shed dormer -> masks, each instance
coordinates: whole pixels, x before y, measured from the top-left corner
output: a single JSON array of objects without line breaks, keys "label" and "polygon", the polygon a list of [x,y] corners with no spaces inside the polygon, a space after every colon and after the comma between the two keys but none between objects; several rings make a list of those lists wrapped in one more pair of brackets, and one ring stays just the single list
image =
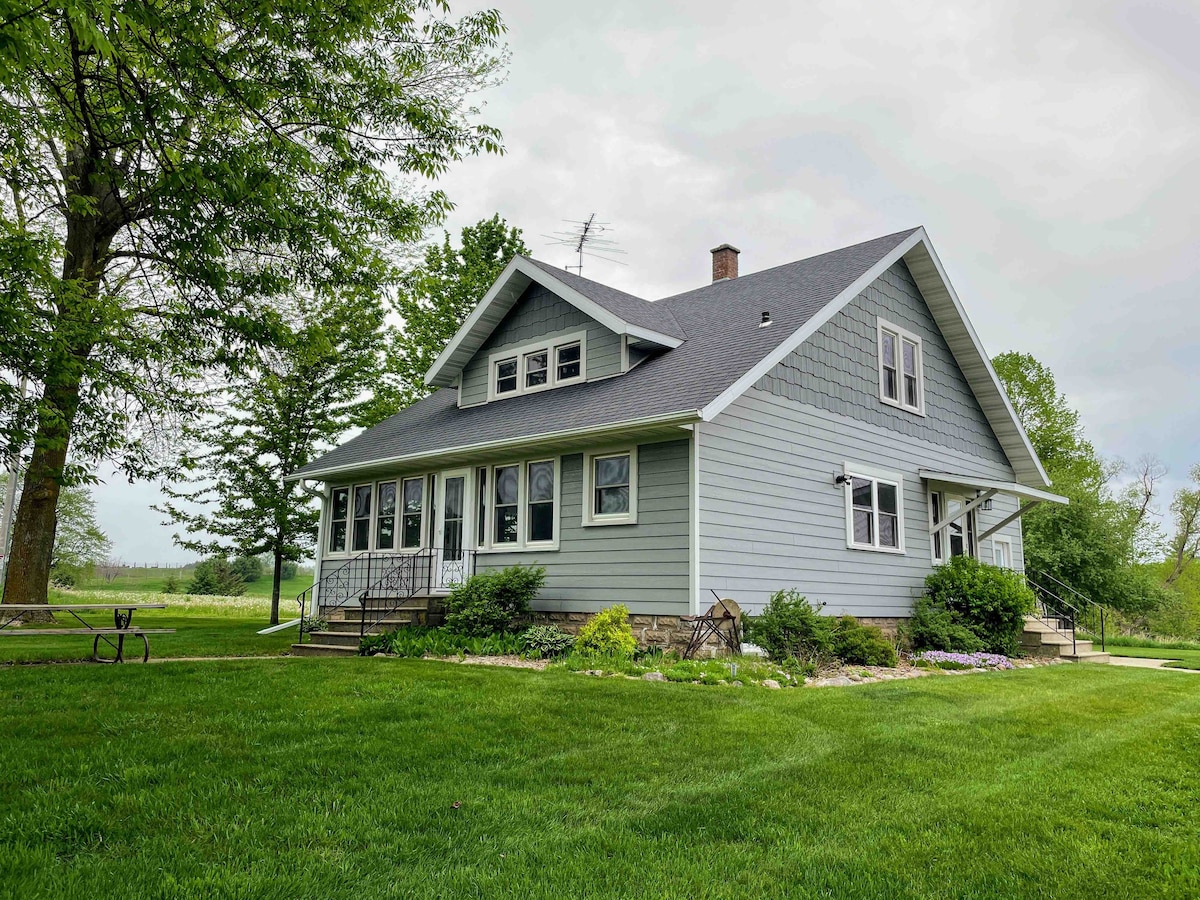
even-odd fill
[{"label": "shed dormer", "polygon": [[630,368],[630,361],[683,343],[685,335],[669,311],[645,300],[556,269],[544,263],[518,256],[514,258],[470,315],[425,376],[430,386],[459,386],[459,406],[468,406],[622,374]]}]

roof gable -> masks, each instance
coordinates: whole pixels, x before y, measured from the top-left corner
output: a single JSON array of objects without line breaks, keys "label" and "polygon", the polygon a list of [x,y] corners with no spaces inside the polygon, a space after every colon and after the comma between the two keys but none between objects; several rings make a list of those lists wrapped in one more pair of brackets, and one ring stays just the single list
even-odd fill
[{"label": "roof gable", "polygon": [[426,385],[449,387],[532,283],[537,283],[615,333],[669,348],[678,346],[686,336],[669,311],[643,299],[565,272],[526,257],[518,256],[511,261],[445,348],[426,375]]}]

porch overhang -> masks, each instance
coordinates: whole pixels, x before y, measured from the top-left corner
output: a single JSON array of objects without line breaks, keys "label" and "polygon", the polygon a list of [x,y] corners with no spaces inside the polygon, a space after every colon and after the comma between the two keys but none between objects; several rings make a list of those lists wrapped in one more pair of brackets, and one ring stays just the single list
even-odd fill
[{"label": "porch overhang", "polygon": [[1068,498],[1015,482],[1009,482],[932,470],[920,469],[919,474],[921,478],[934,485],[941,485],[953,487],[963,487],[980,491],[988,491],[1007,494],[1032,502],[1051,502],[1065,505],[1070,503]]}]

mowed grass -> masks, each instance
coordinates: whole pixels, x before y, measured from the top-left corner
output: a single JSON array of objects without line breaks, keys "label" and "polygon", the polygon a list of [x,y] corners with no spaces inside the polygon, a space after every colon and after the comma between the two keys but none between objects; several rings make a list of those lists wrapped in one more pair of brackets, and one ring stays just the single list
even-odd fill
[{"label": "mowed grass", "polygon": [[[94,592],[133,592],[160,593],[164,591],[169,577],[174,576],[179,584],[179,591],[184,591],[194,574],[192,569],[179,569],[132,567],[122,569],[112,581],[106,581],[101,573],[80,577],[77,586],[79,591]],[[313,584],[312,571],[307,574],[281,581],[281,607],[290,611],[296,609],[295,598]],[[270,598],[272,591],[272,574],[268,571],[258,580],[246,584],[244,596]]]},{"label": "mowed grass", "polygon": [[177,663],[131,667],[17,667],[0,673],[0,897],[429,898],[883,898],[1192,897],[1200,895],[1200,778],[1200,693],[1191,679],[1160,672],[1092,666],[1061,666],[983,675],[941,676],[869,686],[779,691],[691,686],[403,660],[356,658]]},{"label": "mowed grass", "polygon": [[1168,659],[1174,661],[1168,665],[1178,668],[1200,669],[1200,650],[1190,649],[1174,649],[1169,647],[1159,646],[1146,647],[1140,646],[1118,646],[1106,645],[1106,651],[1115,656],[1162,659]]},{"label": "mowed grass", "polygon": [[[210,598],[147,594],[136,592],[109,593],[95,592],[54,592],[51,603],[168,603],[167,610],[135,610],[132,623],[148,629],[173,628],[174,634],[149,635],[151,660],[160,658],[234,656],[275,656],[285,653],[297,638],[298,629],[293,628],[271,635],[256,634],[269,623],[269,602],[258,598]],[[19,633],[19,629],[0,630],[0,666],[36,662],[71,662],[91,660],[94,637],[87,635],[28,635]],[[112,612],[88,611],[79,613],[82,619],[96,627],[113,627]],[[60,628],[65,629],[81,628],[80,623],[68,614],[58,612],[55,625],[31,625],[32,629]],[[144,649],[140,638],[126,638],[127,660],[140,663]],[[101,655],[111,659],[115,654],[114,648],[101,642]],[[294,611],[281,606],[281,622],[295,617]]]}]

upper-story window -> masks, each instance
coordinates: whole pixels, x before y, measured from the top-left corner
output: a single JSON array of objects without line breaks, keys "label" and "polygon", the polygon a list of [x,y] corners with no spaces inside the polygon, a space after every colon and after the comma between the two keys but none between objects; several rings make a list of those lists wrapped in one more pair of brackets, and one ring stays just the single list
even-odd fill
[{"label": "upper-story window", "polygon": [[502,350],[492,354],[489,359],[490,365],[489,399],[496,399],[534,392],[585,380],[585,353],[586,333],[579,333],[555,338],[549,338],[519,347]]},{"label": "upper-story window", "polygon": [[920,337],[879,318],[878,331],[880,398],[884,403],[901,408],[920,415],[924,415],[924,398],[922,342]]}]

